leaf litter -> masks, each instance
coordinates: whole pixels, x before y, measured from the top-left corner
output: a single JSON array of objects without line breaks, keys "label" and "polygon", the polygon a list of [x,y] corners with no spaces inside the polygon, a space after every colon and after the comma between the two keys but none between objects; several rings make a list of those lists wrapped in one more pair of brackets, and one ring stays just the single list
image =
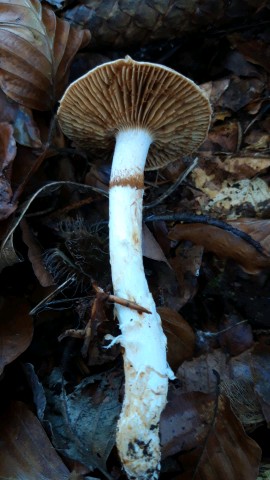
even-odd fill
[{"label": "leaf litter", "polygon": [[1,133],[0,231],[1,239],[1,361],[3,394],[1,400],[1,456],[0,477],[36,479],[125,479],[114,447],[116,423],[121,407],[123,384],[120,349],[116,346],[107,351],[108,339],[119,334],[111,303],[100,299],[93,285],[98,285],[108,299],[112,292],[108,254],[108,187],[110,172],[108,157],[96,162],[67,141],[53,122],[56,104],[68,83],[101,63],[129,54],[137,60],[162,63],[181,72],[200,84],[210,98],[213,114],[208,137],[195,156],[181,158],[160,172],[147,172],[145,182],[144,264],[148,281],[159,309],[168,343],[168,359],[177,377],[170,385],[168,403],[161,421],[162,456],[161,480],[228,479],[260,479],[269,476],[269,315],[269,127],[269,8],[266,3],[246,1],[244,10],[235,1],[224,9],[221,3],[213,10],[210,2],[195,12],[187,5],[180,11],[173,1],[169,17],[163,0],[146,6],[140,0],[109,11],[102,3],[54,2],[23,1],[0,3],[1,67],[0,71]]}]

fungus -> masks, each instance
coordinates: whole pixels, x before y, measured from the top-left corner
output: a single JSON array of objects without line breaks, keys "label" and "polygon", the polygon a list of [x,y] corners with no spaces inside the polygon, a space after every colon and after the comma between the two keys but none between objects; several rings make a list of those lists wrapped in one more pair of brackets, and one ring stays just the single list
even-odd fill
[{"label": "fungus", "polygon": [[166,359],[166,340],[156,308],[145,277],[142,255],[142,207],[144,188],[144,169],[153,170],[164,166],[181,155],[191,153],[203,142],[208,130],[210,118],[210,108],[208,100],[202,91],[190,80],[169,68],[151,63],[134,61],[129,57],[98,66],[71,84],[62,98],[58,112],[59,123],[64,134],[76,144],[92,153],[114,151],[111,171],[109,195],[109,238],[112,281],[115,295],[143,306],[152,313],[142,313],[120,305],[114,305],[122,334],[114,341],[119,341],[124,349],[125,393],[122,410],[117,428],[116,439],[119,455],[129,479],[145,480],[158,479],[160,463],[159,419],[166,402],[168,379],[171,375]]}]

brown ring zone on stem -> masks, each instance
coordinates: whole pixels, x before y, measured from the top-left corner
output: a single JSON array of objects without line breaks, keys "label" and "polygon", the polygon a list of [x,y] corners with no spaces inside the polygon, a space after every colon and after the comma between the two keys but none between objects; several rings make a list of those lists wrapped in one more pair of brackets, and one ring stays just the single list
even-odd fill
[{"label": "brown ring zone on stem", "polygon": [[110,181],[109,186],[111,188],[116,186],[120,186],[124,187],[128,186],[132,188],[143,189],[144,189],[144,178],[143,174],[136,174],[136,175],[125,177],[115,177]]}]

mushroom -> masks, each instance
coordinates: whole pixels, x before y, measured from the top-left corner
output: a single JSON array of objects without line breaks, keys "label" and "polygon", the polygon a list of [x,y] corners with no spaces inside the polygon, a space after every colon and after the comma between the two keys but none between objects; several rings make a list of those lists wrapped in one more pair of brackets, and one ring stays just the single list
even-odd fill
[{"label": "mushroom", "polygon": [[153,170],[164,166],[170,162],[178,159],[181,154],[188,154],[195,150],[204,140],[208,130],[210,119],[210,106],[207,98],[200,88],[187,78],[167,67],[146,62],[137,62],[127,58],[106,63],[93,69],[70,85],[61,100],[58,112],[59,123],[64,134],[79,146],[93,153],[114,150],[111,171],[109,195],[109,242],[112,282],[115,295],[143,306],[151,313],[144,313],[116,304],[115,309],[122,335],[113,340],[120,342],[124,350],[125,394],[116,435],[117,448],[128,478],[140,480],[157,479],[159,475],[160,461],[159,420],[166,403],[168,379],[173,375],[166,362],[166,340],[153,298],[149,290],[144,271],[142,255],[142,206],[144,190],[144,169]]}]

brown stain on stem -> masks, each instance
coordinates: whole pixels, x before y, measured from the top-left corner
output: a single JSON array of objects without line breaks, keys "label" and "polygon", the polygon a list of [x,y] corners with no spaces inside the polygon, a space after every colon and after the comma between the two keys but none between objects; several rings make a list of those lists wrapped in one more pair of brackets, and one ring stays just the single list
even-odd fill
[{"label": "brown stain on stem", "polygon": [[144,189],[144,178],[143,174],[137,174],[131,176],[125,177],[121,177],[119,176],[112,179],[111,180],[109,186],[111,188],[116,186],[120,186],[124,187],[128,186],[132,188],[140,189]]}]

